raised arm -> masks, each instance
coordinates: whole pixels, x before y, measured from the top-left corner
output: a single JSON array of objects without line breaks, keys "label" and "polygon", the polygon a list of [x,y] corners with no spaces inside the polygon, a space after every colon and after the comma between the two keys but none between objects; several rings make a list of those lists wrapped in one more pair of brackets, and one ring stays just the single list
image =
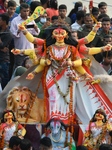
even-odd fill
[{"label": "raised arm", "polygon": [[11,52],[15,55],[23,54],[24,55],[28,55],[31,60],[32,58],[32,61],[34,65],[39,64],[39,60],[36,54],[34,49],[18,50],[20,49],[12,49]]},{"label": "raised arm", "polygon": [[87,36],[83,38],[78,40],[80,46],[82,44],[87,44],[91,42],[95,37],[98,30],[101,26],[101,22],[99,22],[96,24],[95,25],[92,30]]},{"label": "raised arm", "polygon": [[21,30],[29,42],[39,45],[43,45],[44,44],[44,40],[39,38],[34,37],[31,33],[27,31],[27,30],[24,26],[20,25],[19,24],[18,29]]}]

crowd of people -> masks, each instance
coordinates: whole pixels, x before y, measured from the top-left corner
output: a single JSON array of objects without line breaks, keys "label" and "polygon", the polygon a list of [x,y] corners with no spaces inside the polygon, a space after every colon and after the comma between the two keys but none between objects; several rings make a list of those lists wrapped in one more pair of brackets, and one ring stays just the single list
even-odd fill
[{"label": "crowd of people", "polygon": [[[49,120],[54,117],[58,116],[66,124],[68,124],[68,113],[70,110],[70,115],[74,117],[69,121],[70,125],[74,123],[75,111],[77,116],[82,119],[81,121],[85,123],[84,113],[89,119],[89,106],[86,105],[90,99],[90,92],[87,88],[87,80],[92,89],[95,89],[95,93],[100,100],[104,100],[109,98],[105,98],[101,95],[102,91],[97,91],[98,87],[93,87],[93,83],[97,83],[94,78],[91,72],[89,71],[91,66],[92,56],[97,62],[97,64],[103,68],[105,73],[110,76],[112,75],[112,52],[111,48],[112,42],[112,18],[108,14],[108,7],[106,2],[100,2],[96,8],[92,2],[88,4],[89,12],[86,12],[86,8],[81,1],[75,2],[74,7],[70,12],[67,12],[67,4],[62,4],[58,5],[58,0],[42,0],[38,1],[28,0],[20,0],[20,4],[18,7],[15,0],[0,0],[0,92],[2,92],[10,81],[14,79],[16,76],[20,76],[26,72],[32,66],[36,65],[36,68],[27,74],[26,79],[31,81],[39,73],[44,70],[43,81],[44,97],[49,101],[49,106],[45,100],[46,110],[49,110],[44,116]],[[104,112],[101,108],[95,111],[93,117],[90,121],[84,135],[84,139],[81,146],[77,145],[74,149],[79,150],[112,150],[112,123],[108,121],[108,117],[112,118],[112,114],[108,115],[112,110]],[[15,130],[12,134],[12,129],[9,130],[11,137],[7,134],[9,140],[4,141],[8,144],[1,144],[3,139],[2,136],[5,136],[7,132],[5,128],[9,128],[17,125],[16,124],[17,120],[14,120],[15,117],[12,111],[9,112],[5,112],[0,125],[0,146],[6,150],[12,149],[13,150],[30,150],[35,148],[29,139],[24,138],[25,132],[22,137],[17,135]],[[55,150],[51,136],[45,136],[40,139],[38,150]],[[34,13],[34,9],[41,5],[46,11],[36,19],[23,26],[21,24]],[[22,125],[17,126],[17,127],[26,131]],[[80,74],[82,81],[78,83],[79,75]],[[71,129],[72,135],[73,137],[73,130]],[[85,96],[84,92],[88,92]],[[79,108],[81,104],[83,108]],[[4,118],[5,114],[5,113],[8,115]],[[95,96],[93,99],[96,102]],[[80,109],[84,110],[82,113]],[[73,92],[74,89],[77,92]],[[61,134],[59,138],[61,140]],[[94,109],[94,105],[92,109]]]}]

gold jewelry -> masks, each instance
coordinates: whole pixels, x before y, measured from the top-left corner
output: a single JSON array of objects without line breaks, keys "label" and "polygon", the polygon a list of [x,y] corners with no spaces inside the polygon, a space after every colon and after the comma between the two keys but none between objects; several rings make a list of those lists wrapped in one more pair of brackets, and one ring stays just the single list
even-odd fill
[{"label": "gold jewelry", "polygon": [[56,141],[57,140],[53,139],[52,134],[52,132],[50,136],[52,141],[56,143],[57,143],[61,140],[62,136],[62,132],[61,131],[60,138]]}]

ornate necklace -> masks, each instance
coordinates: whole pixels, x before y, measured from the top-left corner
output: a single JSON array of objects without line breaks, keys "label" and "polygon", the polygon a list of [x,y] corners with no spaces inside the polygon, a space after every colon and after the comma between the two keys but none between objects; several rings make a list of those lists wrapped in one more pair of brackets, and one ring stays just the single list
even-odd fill
[{"label": "ornate necklace", "polygon": [[52,141],[56,143],[57,143],[61,140],[62,136],[62,132],[61,131],[60,138],[57,140],[55,140],[52,136],[52,132],[50,136]]},{"label": "ornate necklace", "polygon": [[55,74],[53,71],[53,68],[51,66],[51,70],[53,75],[53,79],[57,88],[57,89],[59,93],[63,98],[65,102],[65,103],[69,104],[70,103],[66,100],[68,99],[66,98],[69,93],[70,86],[71,84],[70,85],[71,81],[71,78],[69,78],[69,82],[68,87],[65,94],[61,91],[60,87],[56,79]]},{"label": "ornate necklace", "polygon": [[66,60],[70,52],[68,46],[66,44],[65,47],[66,45],[65,50],[67,50],[62,58],[57,58],[53,52],[53,48],[54,47],[50,46],[50,51],[51,57],[55,60],[59,61],[63,61],[65,58]]}]

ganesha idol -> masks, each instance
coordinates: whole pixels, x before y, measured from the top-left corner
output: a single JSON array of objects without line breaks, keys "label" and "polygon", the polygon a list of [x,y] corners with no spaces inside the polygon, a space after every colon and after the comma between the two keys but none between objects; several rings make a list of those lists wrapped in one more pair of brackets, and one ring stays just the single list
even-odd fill
[{"label": "ganesha idol", "polygon": [[25,87],[14,87],[9,93],[7,97],[6,102],[7,106],[6,106],[8,110],[12,110],[14,113],[18,121],[19,122],[24,125],[25,125],[26,131],[25,139],[26,138],[28,138],[32,143],[35,150],[38,150],[38,145],[40,144],[36,141],[39,141],[40,137],[39,129],[41,129],[41,125],[40,127],[39,123],[44,122],[44,101],[42,99],[38,99],[35,93],[32,92],[29,88]]}]

